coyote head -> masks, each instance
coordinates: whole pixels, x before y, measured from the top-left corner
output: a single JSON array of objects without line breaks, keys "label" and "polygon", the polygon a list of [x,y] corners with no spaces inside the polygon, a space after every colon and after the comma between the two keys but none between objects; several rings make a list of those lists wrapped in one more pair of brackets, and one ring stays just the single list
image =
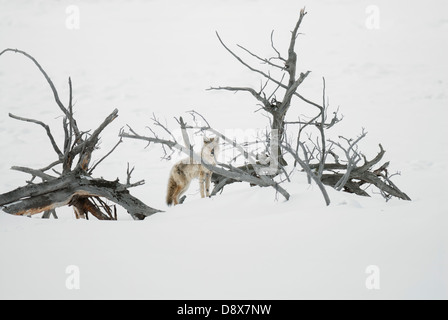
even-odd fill
[{"label": "coyote head", "polygon": [[204,137],[204,142],[201,153],[201,156],[203,160],[211,164],[216,164],[216,157],[219,152],[219,137],[215,137],[211,138]]}]

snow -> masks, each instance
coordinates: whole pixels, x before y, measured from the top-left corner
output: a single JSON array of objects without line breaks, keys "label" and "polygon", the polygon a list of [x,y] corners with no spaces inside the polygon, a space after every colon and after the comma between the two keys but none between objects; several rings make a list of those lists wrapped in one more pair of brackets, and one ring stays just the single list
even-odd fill
[{"label": "snow", "polygon": [[[128,139],[96,169],[95,177],[125,181],[127,161],[135,167],[134,180],[146,179],[146,184],[131,191],[150,206],[166,211],[138,223],[121,211],[119,222],[77,221],[69,209],[58,210],[59,220],[16,217],[0,213],[0,298],[60,298],[239,299],[357,298],[366,299],[448,299],[448,211],[443,204],[448,156],[446,119],[448,71],[446,36],[448,21],[444,15],[448,4],[441,0],[427,0],[424,5],[402,1],[375,1],[380,14],[380,29],[371,31],[365,24],[369,2],[352,0],[303,2],[258,0],[250,1],[93,1],[0,1],[0,51],[8,47],[21,49],[33,55],[51,76],[64,102],[68,100],[68,75],[73,81],[76,114],[81,130],[96,128],[114,108],[119,108],[119,117],[103,132],[101,147],[95,154],[97,161],[117,143],[119,129],[127,124],[143,134],[153,113],[174,126],[174,118],[193,108],[205,115],[212,126],[224,132],[251,132],[266,126],[266,118],[255,112],[256,104],[250,95],[205,91],[208,87],[221,85],[258,86],[261,80],[240,65],[218,44],[215,29],[232,49],[238,43],[264,56],[272,56],[269,35],[274,28],[276,45],[283,52],[301,7],[306,5],[308,12],[298,41],[300,68],[313,71],[302,86],[302,94],[316,101],[321,99],[322,76],[325,76],[330,103],[344,114],[344,120],[334,128],[334,135],[356,136],[364,126],[369,134],[360,146],[371,159],[378,151],[378,143],[382,143],[392,169],[402,172],[393,181],[412,198],[412,202],[393,200],[386,203],[379,195],[364,198],[328,189],[332,204],[327,208],[317,187],[307,185],[304,174],[296,173],[285,187],[291,194],[291,200],[286,202],[271,189],[250,188],[242,183],[227,187],[222,195],[209,199],[201,199],[196,184],[188,191],[186,204],[169,209],[164,202],[168,174],[174,161],[160,161],[161,149]],[[24,184],[28,176],[8,169],[13,165],[40,168],[55,160],[55,155],[41,127],[8,118],[8,113],[38,119],[50,124],[56,136],[62,135],[61,118],[47,84],[34,65],[21,56],[10,53],[0,58],[0,173],[0,194]],[[369,290],[366,285],[368,266],[377,266],[380,271],[380,290]],[[79,31],[66,28],[68,5],[78,6],[80,14]],[[79,267],[80,290],[69,290],[66,285],[68,266]],[[306,112],[305,105],[290,110],[290,118]]]}]

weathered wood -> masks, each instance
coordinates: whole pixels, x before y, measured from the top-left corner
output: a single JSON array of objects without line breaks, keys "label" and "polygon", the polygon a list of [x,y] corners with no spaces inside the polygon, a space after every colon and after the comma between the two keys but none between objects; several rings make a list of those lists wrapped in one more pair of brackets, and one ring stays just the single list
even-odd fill
[{"label": "weathered wood", "polygon": [[110,217],[104,214],[97,206],[93,204],[89,197],[86,197],[75,195],[70,201],[68,205],[76,207],[78,213],[79,213],[86,216],[89,212],[99,220],[114,220]]},{"label": "weathered wood", "polygon": [[[303,97],[297,93],[298,88],[308,76],[311,71],[301,72],[298,78],[296,77],[297,71],[297,54],[295,51],[296,40],[299,34],[298,32],[303,20],[307,13],[304,7],[300,11],[299,18],[291,32],[291,37],[288,49],[288,59],[282,58],[278,50],[275,48],[271,33],[271,45],[279,57],[264,59],[239,44],[238,47],[242,49],[257,59],[277,69],[281,69],[284,73],[280,81],[271,76],[270,72],[267,73],[255,68],[246,62],[226,45],[217,31],[216,36],[223,47],[239,62],[253,72],[260,74],[267,79],[266,84],[259,91],[249,87],[240,87],[228,86],[212,87],[208,90],[224,90],[236,92],[248,92],[258,100],[262,104],[261,108],[272,116],[270,120],[271,130],[278,132],[279,142],[276,162],[283,166],[288,165],[283,156],[281,145],[284,141],[286,124],[285,119],[291,104],[293,95],[312,105],[319,108],[321,115],[326,106],[320,106]],[[264,91],[268,82],[272,82],[278,86],[272,93],[267,95]],[[275,98],[271,99],[279,88],[283,88],[285,92],[282,100],[278,102]],[[286,66],[282,67],[271,62],[272,59],[277,59],[284,62]],[[288,75],[288,84],[283,84],[284,75]]]},{"label": "weathered wood", "polygon": [[[289,200],[290,194],[271,178],[260,176],[254,176],[241,171],[237,172],[234,168],[227,170],[222,167],[219,167],[206,162],[202,157],[176,141],[161,139],[156,136],[152,137],[142,136],[136,133],[133,129],[129,127],[130,133],[120,132],[120,137],[141,140],[151,143],[155,143],[168,146],[169,148],[173,148],[178,150],[189,156],[198,163],[200,163],[210,171],[217,174],[236,181],[247,182],[263,187],[271,187],[284,196],[285,200]],[[217,136],[227,138],[222,134],[213,129],[213,132],[218,132]]]},{"label": "weathered wood", "polygon": [[[70,113],[61,101],[57,90],[54,84],[51,79],[40,64],[39,64],[37,60],[29,54],[21,50],[9,48],[8,48],[0,52],[0,56],[7,52],[9,52],[18,53],[23,55],[29,59],[34,63],[45,78],[51,89],[56,103],[60,109],[65,115],[68,118],[70,118]],[[76,136],[79,136],[79,130],[75,122],[74,121],[73,125],[73,129],[75,132]]]},{"label": "weathered wood", "polygon": [[57,154],[60,159],[63,155],[56,142],[51,132],[50,127],[46,124],[40,121],[32,119],[17,116],[10,113],[9,112],[9,117],[21,121],[33,123],[37,124],[43,127],[45,130],[54,150]]},{"label": "weathered wood", "polygon": [[[396,197],[405,200],[412,200],[407,194],[403,192],[386,177],[383,173],[389,165],[389,162],[387,162],[377,169],[373,171],[372,167],[379,163],[382,159],[385,153],[385,151],[380,143],[380,152],[370,161],[364,158],[365,163],[361,166],[352,168],[350,172],[348,172],[348,165],[338,164],[340,163],[326,164],[325,163],[324,170],[333,170],[346,171],[346,173],[338,172],[323,174],[321,180],[326,185],[336,187],[341,180],[346,176],[347,180],[342,187],[344,191],[363,196],[370,196],[365,190],[361,189],[361,185],[368,184],[373,185],[388,195]],[[311,168],[316,169],[319,164],[310,165]]]},{"label": "weathered wood", "polygon": [[316,174],[310,169],[309,165],[299,158],[298,154],[288,145],[284,145],[283,148],[293,156],[295,160],[302,168],[307,174],[309,178],[310,178],[316,183],[320,190],[324,198],[324,200],[327,206],[330,205],[331,201],[329,196],[322,182]]},{"label": "weathered wood", "polygon": [[[97,149],[100,135],[106,127],[118,117],[118,109],[113,110],[93,132],[80,132],[73,113],[73,104],[72,81],[69,77],[69,96],[68,109],[62,103],[57,90],[51,79],[34,57],[23,51],[15,49],[6,49],[0,52],[0,57],[7,52],[20,53],[32,61],[38,68],[47,81],[53,93],[54,99],[59,108],[63,113],[63,119],[62,123],[64,132],[63,145],[63,152],[58,146],[49,126],[41,121],[8,114],[11,118],[40,125],[45,129],[52,146],[57,155],[58,159],[49,165],[39,170],[15,166],[11,169],[31,174],[32,178],[28,185],[0,195],[0,206],[5,212],[17,215],[32,215],[43,212],[46,219],[56,208],[67,205],[74,206],[76,217],[84,217],[89,213],[101,220],[111,220],[116,219],[116,208],[114,215],[111,208],[100,197],[105,198],[123,207],[135,219],[141,219],[160,211],[147,206],[129,193],[128,188],[144,184],[143,180],[130,184],[130,173],[128,170],[128,181],[126,185],[121,184],[117,181],[109,181],[102,179],[93,179],[91,175],[96,166],[100,163],[114,151],[121,141],[95,165],[90,167],[93,151]],[[53,169],[57,164],[62,164],[62,174]],[[51,169],[60,176],[58,178],[45,172]],[[33,183],[36,177],[42,178],[43,182],[38,184]],[[78,162],[73,169],[73,160],[79,156]]]},{"label": "weathered wood", "polygon": [[[161,211],[150,207],[146,205],[141,201],[130,194],[125,185],[121,184],[117,181],[109,181],[102,179],[94,179],[74,173],[69,174],[50,181],[18,188],[6,194],[0,195],[0,205],[5,212],[16,215],[32,215],[75,203],[73,199],[93,197],[103,197],[125,208],[130,215],[136,219],[142,219],[153,214]],[[92,209],[88,203],[82,201],[80,207],[87,209]],[[103,220],[106,215],[97,213]]]},{"label": "weathered wood", "polygon": [[[377,175],[371,172],[367,171],[362,172],[356,171],[358,172],[351,172],[349,179],[344,186],[344,191],[357,194],[363,196],[371,196],[366,192],[359,187],[364,184],[372,184],[381,190],[390,195],[398,198],[404,200],[410,201],[411,199],[407,194],[403,192],[394,185],[393,186],[389,184],[383,180]],[[322,174],[322,183],[334,187],[337,182],[342,178],[343,174],[333,173],[335,174]],[[359,182],[355,182],[352,180],[359,180]]]},{"label": "weathered wood", "polygon": [[[211,196],[213,196],[219,193],[227,185],[237,182],[242,182],[239,180],[233,179],[223,175],[217,173],[213,173],[211,179],[215,186],[212,192],[211,191]],[[259,178],[253,165],[252,164],[249,164],[245,165],[234,168],[235,169],[251,176]],[[257,184],[250,183],[251,186],[255,186]]]}]

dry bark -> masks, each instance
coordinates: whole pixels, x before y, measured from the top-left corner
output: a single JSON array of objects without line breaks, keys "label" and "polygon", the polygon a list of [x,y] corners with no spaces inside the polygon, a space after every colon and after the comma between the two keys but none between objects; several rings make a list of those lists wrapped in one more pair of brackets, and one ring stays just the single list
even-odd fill
[{"label": "dry bark", "polygon": [[[359,167],[352,163],[345,164],[337,163],[326,163],[323,170],[334,171],[331,173],[324,173],[321,179],[322,183],[347,192],[354,193],[361,196],[371,196],[362,187],[366,185],[373,185],[379,189],[383,197],[387,200],[392,197],[396,197],[400,199],[410,201],[411,199],[407,194],[403,192],[391,181],[387,171],[390,162],[385,163],[377,169],[372,168],[381,161],[385,153],[385,151],[380,143],[379,147],[380,151],[372,160],[368,161],[364,157],[364,164]],[[309,166],[312,168],[317,168],[318,164]]]},{"label": "dry bark", "polygon": [[94,179],[88,176],[84,176],[82,171],[73,171],[58,178],[38,184],[32,184],[18,188],[7,193],[0,195],[0,206],[4,212],[16,215],[32,215],[43,212],[48,211],[64,206],[75,206],[79,211],[89,212],[101,220],[114,220],[107,214],[102,212],[92,202],[92,198],[99,197],[107,199],[123,207],[134,219],[142,219],[153,214],[161,211],[147,206],[142,202],[130,194],[127,185],[121,184],[118,180],[114,181],[109,181],[102,179]]}]

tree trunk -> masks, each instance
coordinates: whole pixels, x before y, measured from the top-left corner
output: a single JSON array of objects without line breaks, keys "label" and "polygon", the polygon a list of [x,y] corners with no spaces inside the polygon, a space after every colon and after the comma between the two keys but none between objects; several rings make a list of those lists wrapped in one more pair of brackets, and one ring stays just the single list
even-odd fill
[{"label": "tree trunk", "polygon": [[279,112],[275,112],[271,114],[273,115],[273,121],[272,123],[271,130],[277,130],[278,135],[278,146],[277,159],[277,163],[282,166],[287,166],[288,164],[286,160],[284,159],[282,150],[281,146],[283,143],[285,131],[285,114],[280,114]]},{"label": "tree trunk", "polygon": [[80,171],[72,172],[59,178],[49,181],[18,188],[10,192],[0,195],[0,205],[3,211],[15,215],[31,215],[52,210],[59,207],[69,205],[75,206],[79,212],[90,212],[96,217],[101,220],[112,220],[92,204],[89,198],[94,197],[103,197],[125,208],[130,215],[135,219],[141,220],[148,216],[161,211],[150,207],[131,195],[127,189],[127,186],[121,184],[117,181],[109,181],[102,179],[92,179],[91,177],[83,176]]}]

